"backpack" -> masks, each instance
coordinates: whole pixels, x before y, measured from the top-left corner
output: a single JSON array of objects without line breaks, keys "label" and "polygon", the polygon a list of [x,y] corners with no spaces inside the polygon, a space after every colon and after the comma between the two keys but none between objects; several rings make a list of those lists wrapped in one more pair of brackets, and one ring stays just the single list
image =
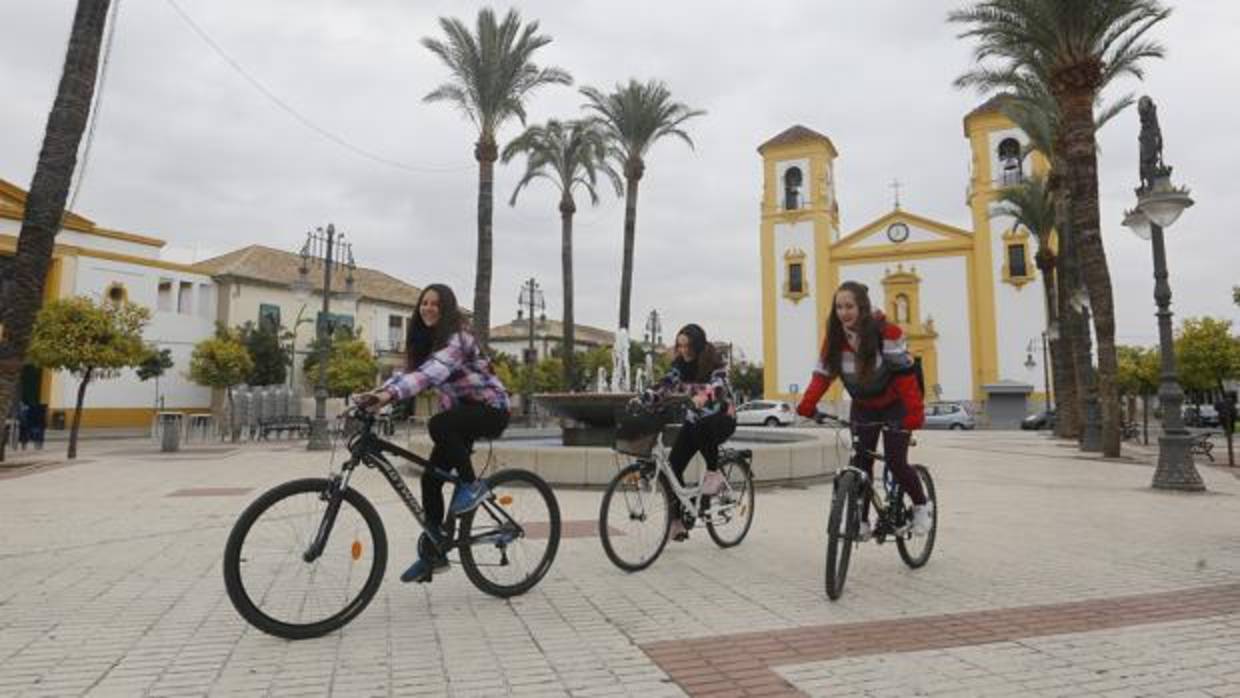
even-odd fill
[{"label": "backpack", "polygon": [[[924,400],[926,394],[924,374],[921,357],[913,356],[913,363],[911,367],[901,370],[892,370],[893,375],[914,374],[916,382],[920,396]],[[882,338],[886,323],[885,319],[875,324],[879,335],[879,341],[881,347]]]}]

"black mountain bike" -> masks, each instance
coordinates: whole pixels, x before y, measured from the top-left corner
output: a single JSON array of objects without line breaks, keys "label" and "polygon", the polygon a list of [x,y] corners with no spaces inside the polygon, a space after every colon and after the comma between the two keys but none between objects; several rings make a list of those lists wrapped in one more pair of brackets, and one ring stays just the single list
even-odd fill
[{"label": "black mountain bike", "polygon": [[[934,546],[937,529],[938,506],[934,484],[928,469],[922,465],[912,466],[920,479],[928,501],[932,505],[930,529],[925,536],[914,536],[912,530],[912,501],[892,476],[883,455],[868,451],[869,456],[884,463],[882,494],[857,463],[862,453],[857,434],[852,430],[849,464],[836,473],[833,482],[833,499],[828,519],[828,535],[825,578],[827,596],[836,601],[842,593],[846,579],[853,545],[860,542],[860,525],[862,521],[862,500],[868,498],[878,514],[871,536],[880,545],[889,537],[894,538],[901,558],[911,569],[921,568],[929,559]],[[851,426],[848,421],[827,413],[819,413],[818,420],[828,419],[839,424],[841,430]]]},{"label": "black mountain bike", "polygon": [[[355,407],[348,412],[346,422],[353,427],[348,442],[349,456],[329,478],[305,478],[281,484],[263,494],[241,513],[226,543],[223,568],[225,585],[231,601],[242,617],[261,631],[287,639],[316,638],[340,628],[362,612],[378,591],[387,565],[388,543],[383,524],[374,506],[348,482],[359,464],[379,470],[423,529],[426,514],[386,454],[398,456],[450,483],[460,479],[421,457],[380,438],[375,431],[376,416]],[[483,592],[504,598],[527,592],[545,576],[555,558],[562,530],[558,503],[549,485],[533,472],[505,468],[485,478],[490,493],[479,507],[458,517],[449,514],[445,525],[446,539],[438,545],[424,532],[417,541],[418,554],[459,550],[460,563],[470,581]]]}]

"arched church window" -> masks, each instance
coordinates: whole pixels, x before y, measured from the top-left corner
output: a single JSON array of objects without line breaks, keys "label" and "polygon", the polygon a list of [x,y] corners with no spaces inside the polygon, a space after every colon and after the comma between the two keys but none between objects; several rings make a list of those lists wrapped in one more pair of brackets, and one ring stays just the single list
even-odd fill
[{"label": "arched church window", "polygon": [[803,172],[798,166],[788,167],[784,174],[784,210],[793,210],[801,207],[801,191],[803,183]]},{"label": "arched church window", "polygon": [[117,304],[126,302],[128,299],[127,289],[120,283],[113,283],[106,289],[105,296],[106,301]]},{"label": "arched church window", "polygon": [[898,323],[909,323],[909,300],[907,296],[903,294],[899,294],[896,298],[895,303],[895,321]]},{"label": "arched church window", "polygon": [[1000,167],[1000,182],[1002,186],[1006,186],[1018,184],[1023,180],[1021,149],[1020,143],[1014,138],[1009,137],[1002,140],[998,147],[998,156]]}]

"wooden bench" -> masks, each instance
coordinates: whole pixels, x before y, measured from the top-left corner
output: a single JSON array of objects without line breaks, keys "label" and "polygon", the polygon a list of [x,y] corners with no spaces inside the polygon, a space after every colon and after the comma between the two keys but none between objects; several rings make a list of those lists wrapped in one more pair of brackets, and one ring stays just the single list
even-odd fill
[{"label": "wooden bench", "polygon": [[258,437],[265,440],[269,438],[271,432],[275,432],[278,437],[288,433],[295,437],[308,437],[310,430],[310,418],[303,416],[288,416],[259,419]]},{"label": "wooden bench", "polygon": [[1212,451],[1214,445],[1210,439],[1210,433],[1203,433],[1193,436],[1193,442],[1189,452],[1196,455],[1203,455],[1207,457],[1210,462],[1214,462]]}]

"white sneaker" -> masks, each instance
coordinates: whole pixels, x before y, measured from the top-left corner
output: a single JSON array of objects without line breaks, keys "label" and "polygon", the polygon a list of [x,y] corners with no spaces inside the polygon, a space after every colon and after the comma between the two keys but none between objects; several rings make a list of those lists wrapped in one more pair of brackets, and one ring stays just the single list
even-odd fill
[{"label": "white sneaker", "polygon": [[867,521],[864,521],[860,523],[856,540],[860,542],[868,541],[872,534],[871,524]]},{"label": "white sneaker", "polygon": [[724,490],[726,485],[726,481],[722,474],[717,471],[712,471],[708,470],[704,475],[701,482],[702,494],[709,496],[713,496]]},{"label": "white sneaker", "polygon": [[924,505],[915,505],[913,508],[913,534],[916,536],[927,536],[932,527],[933,503],[929,502]]}]

